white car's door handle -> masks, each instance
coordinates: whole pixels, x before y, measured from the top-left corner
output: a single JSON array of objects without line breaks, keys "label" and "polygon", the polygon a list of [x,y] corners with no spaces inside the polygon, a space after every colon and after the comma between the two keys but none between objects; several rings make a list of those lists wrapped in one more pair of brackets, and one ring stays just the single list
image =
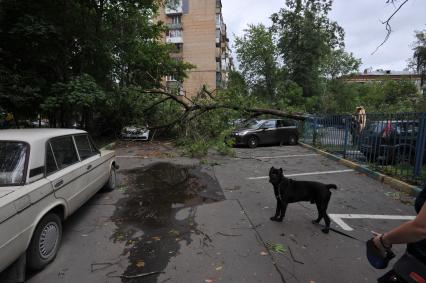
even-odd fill
[{"label": "white car's door handle", "polygon": [[54,184],[55,188],[57,188],[61,186],[61,184],[62,186],[64,182],[65,181],[62,180],[58,181],[56,184],[55,182],[55,186]]},{"label": "white car's door handle", "polygon": [[92,167],[92,165],[88,165],[87,168],[87,170],[90,170]]}]

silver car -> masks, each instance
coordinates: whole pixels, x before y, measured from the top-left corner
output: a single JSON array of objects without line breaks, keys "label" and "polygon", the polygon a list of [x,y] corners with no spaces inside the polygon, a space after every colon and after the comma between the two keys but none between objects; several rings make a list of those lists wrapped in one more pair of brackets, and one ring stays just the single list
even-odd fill
[{"label": "silver car", "polygon": [[141,140],[148,140],[150,131],[145,126],[144,128],[135,126],[127,126],[129,127],[124,127],[121,132],[120,136],[122,139]]}]

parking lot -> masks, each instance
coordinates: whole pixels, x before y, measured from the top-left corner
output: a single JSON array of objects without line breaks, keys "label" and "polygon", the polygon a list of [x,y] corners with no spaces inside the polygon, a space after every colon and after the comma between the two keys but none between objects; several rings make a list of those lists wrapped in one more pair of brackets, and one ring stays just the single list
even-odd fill
[{"label": "parking lot", "polygon": [[[43,271],[30,275],[29,282],[289,282],[373,282],[386,271],[376,271],[366,262],[364,241],[371,237],[371,231],[383,232],[401,223],[414,215],[413,207],[395,199],[395,191],[389,187],[300,146],[262,147],[254,149],[238,148],[236,159],[213,154],[202,160],[180,157],[170,144],[130,143],[122,144],[116,151],[119,166],[120,187],[112,193],[99,193],[64,223],[63,241],[56,260]],[[328,234],[322,234],[320,226],[310,223],[316,216],[316,206],[309,203],[290,204],[283,223],[272,222],[268,219],[275,213],[275,198],[267,177],[270,166],[282,167],[285,175],[298,180],[314,180],[339,186],[333,193],[328,212],[332,217],[333,230],[344,232],[346,236],[333,231]],[[402,246],[395,249],[399,255],[404,250]]]}]

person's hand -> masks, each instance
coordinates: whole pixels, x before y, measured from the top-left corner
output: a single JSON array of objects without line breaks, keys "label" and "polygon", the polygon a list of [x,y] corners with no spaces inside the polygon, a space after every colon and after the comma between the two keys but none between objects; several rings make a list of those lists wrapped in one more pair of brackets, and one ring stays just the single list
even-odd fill
[{"label": "person's hand", "polygon": [[381,244],[380,238],[382,235],[382,234],[374,232],[372,232],[374,237],[373,240],[373,242],[376,248],[381,252],[383,256],[386,255],[386,251],[385,247]]}]

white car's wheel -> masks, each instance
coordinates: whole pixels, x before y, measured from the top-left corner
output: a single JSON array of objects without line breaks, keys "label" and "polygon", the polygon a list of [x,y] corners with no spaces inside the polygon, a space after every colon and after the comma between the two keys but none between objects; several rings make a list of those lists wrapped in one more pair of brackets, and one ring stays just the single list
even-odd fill
[{"label": "white car's wheel", "polygon": [[104,187],[104,190],[109,192],[114,190],[116,188],[117,182],[117,178],[116,169],[114,165],[111,167],[110,174],[108,181]]},{"label": "white car's wheel", "polygon": [[55,257],[59,248],[62,236],[62,226],[60,217],[54,213],[50,213],[43,217],[43,218],[38,225],[31,240],[30,245],[27,251],[27,263],[29,268],[33,270],[38,270],[42,269],[52,261]]}]

